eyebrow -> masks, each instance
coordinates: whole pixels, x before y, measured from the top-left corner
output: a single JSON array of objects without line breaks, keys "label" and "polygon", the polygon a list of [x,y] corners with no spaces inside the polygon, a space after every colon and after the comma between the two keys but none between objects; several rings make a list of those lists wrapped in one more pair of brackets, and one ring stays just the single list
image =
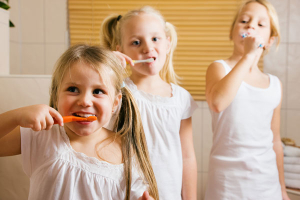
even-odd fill
[{"label": "eyebrow", "polygon": [[[82,84],[74,82],[75,81],[70,81],[72,82],[66,82],[65,85],[70,86],[68,85],[73,85],[78,86],[82,85]],[[106,84],[96,84],[91,86],[95,87],[99,87],[105,89],[107,88]]]},{"label": "eyebrow", "polygon": [[[251,14],[246,12],[244,13],[243,13],[239,16],[241,17],[245,17],[243,16],[250,17],[251,15]],[[260,20],[268,20],[268,18],[266,17],[259,17]]]}]

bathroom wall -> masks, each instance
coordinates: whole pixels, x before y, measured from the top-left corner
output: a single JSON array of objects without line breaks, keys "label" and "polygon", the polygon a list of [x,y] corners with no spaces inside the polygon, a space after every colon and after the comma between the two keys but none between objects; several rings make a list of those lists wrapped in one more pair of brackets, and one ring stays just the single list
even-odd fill
[{"label": "bathroom wall", "polygon": [[[10,29],[10,42],[11,56],[10,60],[11,68],[10,70],[11,74],[16,74],[29,75],[24,77],[17,76],[9,77],[0,77],[0,84],[5,86],[5,90],[1,88],[0,113],[12,108],[38,103],[48,103],[48,88],[50,77],[44,76],[30,76],[33,74],[40,74],[47,75],[52,73],[53,66],[59,55],[68,47],[67,26],[67,0],[33,0],[27,1],[15,0],[10,2],[11,8],[11,20],[15,23],[16,28]],[[282,40],[277,53],[274,47],[265,58],[265,72],[277,75],[281,80],[283,84],[283,100],[281,118],[281,135],[292,138],[300,145],[300,136],[299,132],[300,128],[300,86],[300,46],[300,0],[271,0],[278,12],[282,34]],[[194,113],[193,120],[194,142],[198,166],[198,200],[203,199],[207,179],[208,165],[208,159],[212,143],[211,118],[207,103],[198,101],[199,109]],[[27,199],[29,183],[28,178],[22,172],[18,155],[17,157],[3,158],[0,159],[0,199]],[[10,185],[13,190],[5,190],[3,186],[7,186]],[[11,193],[16,190],[15,194]]]},{"label": "bathroom wall", "polygon": [[9,1],[10,9],[10,19],[15,24],[15,28],[10,28],[10,73],[13,74],[40,74],[38,75],[52,74],[53,65],[59,56],[65,51],[68,46],[67,15],[67,0],[31,0],[27,1],[21,0]]},{"label": "bathroom wall", "polygon": [[276,51],[275,44],[269,55],[266,56],[264,60],[265,72],[277,75],[283,83],[283,97],[281,119],[281,132],[282,136],[291,138],[295,140],[296,144],[300,145],[300,100],[300,78],[300,36],[299,38],[300,30],[300,0],[271,0],[278,13],[279,17],[282,39],[281,43],[277,52]]},{"label": "bathroom wall", "polygon": [[[37,104],[48,104],[49,100],[49,88],[51,80],[51,75],[21,75],[12,75],[8,76],[0,76],[0,92],[1,96],[0,101],[0,114],[10,110],[24,106],[32,105]],[[29,183],[29,178],[25,174],[22,167],[21,162],[21,157],[19,154],[18,156],[4,157],[0,157],[0,200],[24,200],[28,199]]]},{"label": "bathroom wall", "polygon": [[[8,110],[24,106],[41,103],[48,104],[49,100],[49,87],[51,80],[51,76],[54,64],[58,58],[69,46],[68,38],[67,19],[67,0],[15,0],[9,1],[10,9],[10,20],[15,24],[15,28],[10,28],[10,76],[0,76],[0,92],[1,96],[0,101],[0,114]],[[29,179],[24,173],[21,164],[20,156],[6,157],[0,159],[0,200],[24,200],[28,199],[29,183]]]}]

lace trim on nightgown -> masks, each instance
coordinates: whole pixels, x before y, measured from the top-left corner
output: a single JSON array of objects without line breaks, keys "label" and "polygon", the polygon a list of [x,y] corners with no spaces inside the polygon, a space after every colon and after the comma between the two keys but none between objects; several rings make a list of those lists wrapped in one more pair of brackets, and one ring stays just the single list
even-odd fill
[{"label": "lace trim on nightgown", "polygon": [[166,102],[166,103],[170,101],[174,97],[176,93],[175,86],[173,83],[170,83],[171,87],[171,92],[172,96],[170,97],[163,97],[158,95],[154,95],[149,93],[147,93],[141,90],[137,90],[139,89],[137,87],[129,77],[128,76],[125,80],[126,84],[128,84],[129,88],[130,88],[134,91],[131,92],[135,92],[137,91],[143,95],[146,98],[150,101],[162,102],[162,103]]}]

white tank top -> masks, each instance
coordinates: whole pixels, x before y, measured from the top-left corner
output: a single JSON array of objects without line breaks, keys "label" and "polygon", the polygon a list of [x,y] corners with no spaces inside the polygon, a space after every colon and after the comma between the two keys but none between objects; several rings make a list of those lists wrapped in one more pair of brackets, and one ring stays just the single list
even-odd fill
[{"label": "white tank top", "polygon": [[[212,117],[213,141],[210,158],[208,183],[205,200],[258,200],[282,200],[278,171],[276,163],[276,155],[273,149],[273,133],[271,129],[271,123],[274,109],[279,105],[281,98],[281,85],[279,79],[275,76],[268,74],[270,83],[268,88],[258,88],[250,85],[245,82],[242,83],[232,103],[223,111],[219,113],[211,111]],[[227,75],[232,70],[226,62],[222,60],[218,60],[224,67]]]}]

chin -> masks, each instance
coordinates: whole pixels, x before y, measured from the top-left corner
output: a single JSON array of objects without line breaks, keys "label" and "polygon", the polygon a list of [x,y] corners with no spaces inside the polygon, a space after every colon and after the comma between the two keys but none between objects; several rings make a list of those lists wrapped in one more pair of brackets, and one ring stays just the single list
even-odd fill
[{"label": "chin", "polygon": [[88,136],[92,134],[92,132],[81,132],[77,133],[79,132],[75,132],[76,135],[82,137]]}]

